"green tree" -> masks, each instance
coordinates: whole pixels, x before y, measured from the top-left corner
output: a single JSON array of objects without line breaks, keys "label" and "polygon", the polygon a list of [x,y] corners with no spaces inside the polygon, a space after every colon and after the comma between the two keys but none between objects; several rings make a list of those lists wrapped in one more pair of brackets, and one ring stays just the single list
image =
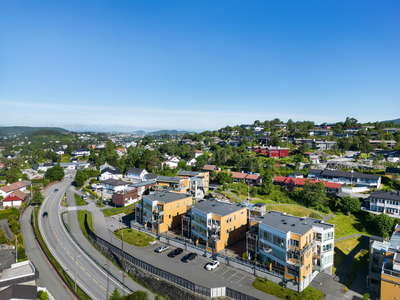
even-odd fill
[{"label": "green tree", "polygon": [[120,299],[127,300],[149,300],[148,292],[139,290],[131,294],[123,297]]},{"label": "green tree", "polygon": [[44,199],[44,198],[40,192],[38,190],[36,193],[35,191],[32,197],[32,203],[35,203],[37,205],[41,205],[41,204]]},{"label": "green tree", "polygon": [[394,225],[394,219],[390,217],[386,214],[383,213],[375,217],[375,221],[374,224],[378,235],[384,237],[384,238],[388,237],[391,233]]},{"label": "green tree", "polygon": [[18,245],[17,254],[19,262],[20,260],[23,261],[27,259],[28,258],[25,252],[25,247],[24,249],[23,245]]},{"label": "green tree", "polygon": [[111,300],[119,300],[123,297],[122,296],[120,292],[117,287],[115,287],[112,293],[108,299]]},{"label": "green tree", "polygon": [[326,189],[323,183],[322,182],[312,183],[310,181],[306,180],[305,185],[301,188],[296,189],[296,195],[301,203],[306,206],[309,207],[315,207],[319,204],[324,204],[326,197]]},{"label": "green tree", "polygon": [[338,198],[337,205],[335,206],[340,207],[340,208],[342,212],[347,214],[350,213],[355,213],[359,211],[361,207],[361,205],[360,201],[356,198],[350,196],[346,196],[342,198],[339,200]]},{"label": "green tree", "polygon": [[201,155],[196,158],[196,161],[195,166],[197,171],[201,171],[205,165],[206,165],[208,160],[208,156],[205,154]]},{"label": "green tree", "polygon": [[51,181],[62,180],[64,177],[64,169],[59,165],[55,165],[55,166],[47,170],[45,174],[45,178],[51,180]]},{"label": "green tree", "polygon": [[233,183],[234,179],[232,174],[227,172],[221,171],[220,173],[219,171],[216,177],[216,181],[220,184],[227,183]]}]

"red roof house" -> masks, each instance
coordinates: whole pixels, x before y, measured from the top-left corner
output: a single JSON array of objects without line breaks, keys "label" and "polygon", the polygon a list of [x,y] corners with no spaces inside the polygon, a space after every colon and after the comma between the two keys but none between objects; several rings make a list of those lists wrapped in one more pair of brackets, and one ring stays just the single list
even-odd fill
[{"label": "red roof house", "polygon": [[20,206],[21,204],[27,200],[28,195],[18,190],[15,190],[2,200],[2,203],[4,207],[9,206],[9,207]]}]

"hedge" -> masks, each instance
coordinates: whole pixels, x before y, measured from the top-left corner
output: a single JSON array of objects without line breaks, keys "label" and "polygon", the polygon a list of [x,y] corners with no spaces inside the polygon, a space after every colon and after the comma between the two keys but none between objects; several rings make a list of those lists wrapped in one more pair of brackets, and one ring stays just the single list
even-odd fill
[{"label": "hedge", "polygon": [[4,210],[0,211],[0,220],[3,219],[8,219],[10,215],[12,215],[16,217],[16,219],[19,219],[20,214],[19,210],[14,207],[9,207]]},{"label": "hedge", "polygon": [[98,199],[98,197],[99,197],[97,193],[92,191],[85,187],[83,187],[83,190],[87,192],[93,196],[96,198],[94,199]]},{"label": "hedge", "polygon": [[8,242],[8,240],[6,236],[4,231],[0,228],[0,244],[7,244]]}]

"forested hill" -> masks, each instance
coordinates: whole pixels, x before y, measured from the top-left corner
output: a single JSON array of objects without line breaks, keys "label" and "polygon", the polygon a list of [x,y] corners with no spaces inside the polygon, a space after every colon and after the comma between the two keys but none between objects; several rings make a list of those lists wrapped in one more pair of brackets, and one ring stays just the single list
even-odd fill
[{"label": "forested hill", "polygon": [[158,131],[157,131],[146,133],[146,135],[156,135],[173,134],[182,134],[189,133],[191,134],[195,132],[184,131],[172,130],[160,130]]},{"label": "forested hill", "polygon": [[19,126],[13,126],[1,127],[0,125],[0,135],[15,134],[27,134],[39,131],[40,130],[52,130],[63,133],[69,132],[69,131],[63,128],[57,127],[39,127]]}]

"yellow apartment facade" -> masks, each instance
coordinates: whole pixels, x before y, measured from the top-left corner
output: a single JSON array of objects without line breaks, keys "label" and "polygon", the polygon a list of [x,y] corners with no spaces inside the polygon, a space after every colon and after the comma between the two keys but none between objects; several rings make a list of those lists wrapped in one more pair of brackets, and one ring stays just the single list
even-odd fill
[{"label": "yellow apartment facade", "polygon": [[156,180],[157,185],[156,183],[155,189],[160,190],[167,190],[176,193],[189,193],[190,178],[173,177],[163,176],[158,176]]}]

